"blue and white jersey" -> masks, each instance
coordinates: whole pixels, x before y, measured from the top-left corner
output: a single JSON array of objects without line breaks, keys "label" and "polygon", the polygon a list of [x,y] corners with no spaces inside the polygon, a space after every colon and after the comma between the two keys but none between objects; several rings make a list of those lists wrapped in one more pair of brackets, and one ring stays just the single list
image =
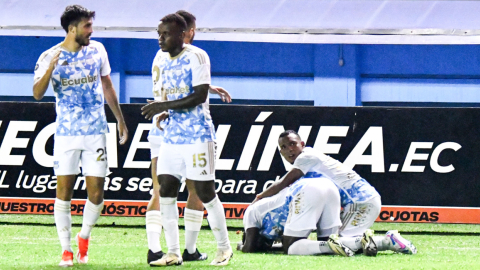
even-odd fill
[{"label": "blue and white jersey", "polygon": [[34,80],[37,81],[45,74],[53,57],[59,50],[61,51],[58,63],[53,72],[51,80],[56,100],[56,136],[65,136],[94,135],[108,133],[108,127],[104,109],[104,94],[101,80],[101,76],[109,75],[111,70],[105,48],[101,43],[91,40],[89,46],[84,46],[77,52],[70,52],[62,48],[60,43],[53,47],[43,53],[37,62],[35,69]]},{"label": "blue and white jersey", "polygon": [[[206,52],[192,45],[184,45],[184,48],[180,54],[172,58],[169,54],[165,57],[161,57],[158,65],[160,86],[163,90],[168,101],[184,98],[192,94],[195,86],[211,83],[210,66],[210,61]],[[164,142],[171,144],[188,144],[201,143],[215,140],[215,135],[213,123],[210,115],[208,97],[206,102],[192,108],[179,110],[169,110],[169,120],[164,132]]]},{"label": "blue and white jersey", "polygon": [[380,195],[375,188],[353,170],[346,167],[340,162],[310,147],[305,147],[303,151],[296,159],[292,167],[299,169],[307,176],[313,173],[320,174],[328,178],[336,185],[339,190],[341,198],[341,203],[342,207],[348,204],[356,202],[364,202]]},{"label": "blue and white jersey", "polygon": [[[162,88],[162,83],[160,79],[161,74],[160,73],[160,69],[159,64],[163,58],[168,57],[168,53],[161,51],[163,50],[158,50],[158,51],[153,61],[152,68],[152,91],[154,100],[159,101],[165,101],[166,97],[163,96],[164,92]],[[149,132],[148,137],[149,141],[154,140],[158,141],[163,141],[163,137],[164,131],[160,130],[156,125],[156,119],[157,115],[152,118],[152,126]],[[168,120],[161,122],[161,124],[163,129]]]},{"label": "blue and white jersey", "polygon": [[277,194],[271,197],[265,198],[249,206],[245,212],[243,221],[245,230],[252,227],[260,228],[259,229],[260,234],[273,241],[278,240],[283,234],[284,228],[288,215],[288,209],[289,205],[285,203],[285,200],[288,189],[287,187]]}]

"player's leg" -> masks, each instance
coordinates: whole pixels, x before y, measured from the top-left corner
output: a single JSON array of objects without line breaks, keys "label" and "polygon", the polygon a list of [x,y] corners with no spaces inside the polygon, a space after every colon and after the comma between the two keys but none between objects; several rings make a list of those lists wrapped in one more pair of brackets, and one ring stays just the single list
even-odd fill
[{"label": "player's leg", "polygon": [[148,139],[150,143],[151,161],[151,173],[153,185],[151,198],[147,206],[146,219],[146,228],[148,248],[149,248],[147,255],[147,263],[149,263],[161,259],[164,255],[160,243],[160,238],[162,230],[162,225],[160,209],[160,185],[158,181],[157,174],[157,163],[160,146],[161,144],[159,143],[153,138],[149,136]]},{"label": "player's leg", "polygon": [[233,253],[228,236],[224,208],[221,202],[215,192],[215,187],[213,179],[208,181],[195,181],[195,188],[200,199],[203,203],[208,213],[207,219],[217,242],[217,254],[211,265],[227,265],[230,259],[233,255]]},{"label": "player's leg", "polygon": [[[351,225],[350,226],[346,226],[341,235],[354,237],[356,240],[363,231],[361,242],[364,254],[368,256],[375,256],[378,251],[382,251],[391,250],[399,253],[410,254],[416,254],[417,251],[415,246],[411,242],[404,238],[395,230],[388,231],[385,236],[374,236],[373,230],[367,229],[372,226],[381,209],[381,197],[376,197],[361,204],[356,205],[357,213],[353,215],[349,222],[346,223]],[[363,224],[354,221],[360,219],[360,218],[364,220]],[[346,240],[342,237],[342,242],[347,245]],[[358,226],[352,226],[352,224],[358,224]]]},{"label": "player's leg", "polygon": [[88,249],[91,232],[101,214],[104,204],[104,189],[105,177],[109,171],[108,166],[106,146],[106,137],[104,133],[99,135],[90,135],[82,136],[84,149],[81,153],[82,171],[86,178],[87,193],[88,197],[84,209],[82,225],[81,231],[76,236],[76,241],[78,245],[78,250],[76,254],[76,258],[79,263],[84,264],[88,262]]},{"label": "player's leg", "polygon": [[181,145],[174,145],[163,143],[160,147],[157,163],[157,176],[160,186],[160,208],[162,224],[168,250],[167,255],[158,260],[150,262],[150,265],[155,266],[160,266],[181,265],[183,262],[180,252],[179,236],[177,199],[181,176],[178,175],[179,172],[183,172],[185,167],[182,155],[181,157],[182,150],[183,152]]},{"label": "player's leg", "polygon": [[308,183],[291,195],[289,210],[289,216],[285,225],[284,239],[283,241],[284,251],[290,255],[305,255],[328,254],[335,254],[345,256],[352,256],[353,252],[339,241],[337,234],[331,234],[327,241],[314,241],[306,239],[310,232],[319,226],[325,233],[330,232],[335,233],[337,229],[341,224],[339,219],[340,207],[340,198],[337,188],[327,179],[320,178],[318,179],[309,179]]},{"label": "player's leg", "polygon": [[62,249],[62,258],[59,266],[73,266],[73,251],[71,245],[71,200],[73,196],[73,193],[75,181],[75,175],[57,175],[56,199],[54,205],[54,217],[58,235]]},{"label": "player's leg", "polygon": [[77,137],[71,136],[55,136],[54,141],[54,171],[57,178],[56,197],[54,205],[54,217],[58,235],[62,248],[62,258],[59,266],[73,266],[73,251],[71,245],[71,201],[73,194],[76,176],[80,172],[79,167],[80,151],[78,148],[79,141]]},{"label": "player's leg", "polygon": [[82,226],[81,231],[77,234],[75,239],[78,246],[78,250],[76,256],[77,261],[81,264],[86,264],[88,261],[88,251],[89,243],[91,232],[101,214],[104,204],[103,200],[105,177],[86,176],[86,182],[87,188],[88,198],[84,207]]},{"label": "player's leg", "polygon": [[186,207],[184,212],[185,230],[185,249],[182,256],[184,261],[191,261],[206,260],[209,256],[205,253],[200,253],[196,247],[196,243],[202,224],[204,213],[204,207],[196,192],[193,181],[187,179],[186,184],[188,191],[188,195]]},{"label": "player's leg", "polygon": [[[197,194],[206,209],[208,213],[207,219],[217,242],[217,246],[218,250],[215,258],[211,264],[219,266],[223,265],[227,265],[233,253],[228,236],[224,208],[216,194],[214,181],[215,177],[215,149],[214,142],[207,142],[195,144],[190,146],[189,151],[185,151],[186,170],[187,178],[192,180]],[[193,155],[195,158],[191,159]]]}]

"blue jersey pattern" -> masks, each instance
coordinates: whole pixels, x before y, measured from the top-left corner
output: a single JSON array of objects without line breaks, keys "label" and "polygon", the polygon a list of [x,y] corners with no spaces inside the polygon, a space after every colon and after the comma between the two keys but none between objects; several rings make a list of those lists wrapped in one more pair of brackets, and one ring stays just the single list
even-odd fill
[{"label": "blue jersey pattern", "polygon": [[[206,108],[201,104],[193,108],[178,110],[169,110],[169,121],[164,132],[164,142],[171,144],[191,144],[199,142],[205,142],[215,140],[213,125],[210,115]],[[185,51],[177,58],[171,59],[167,57],[160,62],[161,78],[163,87],[166,92],[167,100],[177,100],[188,96],[193,93],[192,78],[192,69],[190,65],[191,60]]]},{"label": "blue jersey pattern", "polygon": [[104,98],[103,89],[101,83],[100,69],[102,64],[98,49],[92,46],[85,46],[78,52],[73,52],[61,51],[58,64],[52,74],[52,83],[56,98],[57,124],[56,135],[63,136],[90,135],[102,134],[108,132],[108,127],[104,109]]},{"label": "blue jersey pattern", "polygon": [[288,215],[288,204],[286,204],[269,212],[265,215],[262,221],[262,227],[260,230],[260,234],[271,240],[276,240],[283,235],[284,228]]}]

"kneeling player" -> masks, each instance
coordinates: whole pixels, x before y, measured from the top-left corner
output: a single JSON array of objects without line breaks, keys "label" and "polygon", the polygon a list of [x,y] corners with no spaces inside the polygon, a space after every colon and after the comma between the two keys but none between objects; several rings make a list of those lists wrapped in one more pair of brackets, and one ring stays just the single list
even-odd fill
[{"label": "kneeling player", "polygon": [[[325,178],[305,178],[298,181],[289,188],[282,190],[279,194],[250,205],[247,209],[244,216],[245,239],[242,252],[253,252],[264,251],[270,248],[274,242],[282,239],[283,249],[286,254],[297,255],[336,254],[346,256],[352,256],[353,252],[338,240],[338,229],[341,224],[340,217],[340,197],[337,189],[333,183]],[[317,234],[321,241],[314,241],[306,239],[311,231],[317,229]]]},{"label": "kneeling player", "polygon": [[402,253],[409,254],[416,254],[416,249],[412,243],[401,237],[397,231],[389,231],[385,237],[378,238],[373,236],[373,231],[369,230],[380,213],[381,207],[380,195],[370,184],[353,170],[345,167],[342,163],[328,156],[317,150],[307,147],[295,131],[289,130],[279,135],[279,142],[280,152],[287,161],[293,164],[293,168],[280,180],[263,192],[257,195],[256,201],[276,194],[281,190],[290,185],[302,177],[307,174],[320,174],[331,180],[337,187],[341,196],[341,205],[344,209],[341,215],[342,222],[342,226],[339,233],[342,237],[341,241],[347,246],[355,251],[363,249],[364,254],[371,256],[375,256],[378,250],[391,250]]}]

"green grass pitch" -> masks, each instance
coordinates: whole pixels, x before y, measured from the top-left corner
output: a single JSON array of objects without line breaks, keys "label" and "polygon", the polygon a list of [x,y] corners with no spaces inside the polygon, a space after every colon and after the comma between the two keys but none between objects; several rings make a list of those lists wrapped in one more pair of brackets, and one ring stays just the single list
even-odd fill
[{"label": "green grass pitch", "polygon": [[[480,225],[426,224],[380,223],[373,225],[378,235],[390,229],[398,229],[404,237],[412,241],[418,247],[418,254],[412,256],[381,251],[376,258],[359,255],[349,258],[328,255],[320,256],[287,256],[279,253],[257,254],[243,254],[235,250],[233,259],[227,269],[366,269],[480,269]],[[52,216],[1,214],[0,219],[0,269],[60,269],[57,265],[60,259],[61,251]],[[75,265],[72,269],[151,269],[146,263],[147,243],[144,225],[144,218],[112,217],[101,217],[98,226],[93,230],[89,253],[89,264],[82,266]],[[197,245],[200,251],[209,253],[209,260],[202,262],[187,262],[175,268],[204,269],[213,267],[208,265],[216,253],[216,243],[210,230],[206,227],[201,231]],[[242,226],[241,220],[228,220],[229,234],[233,249],[241,238],[241,234],[237,234],[235,229]],[[81,217],[74,215],[72,235],[80,231]],[[184,236],[183,231],[183,220],[181,219],[180,243],[183,251]],[[162,248],[166,249],[165,238],[161,237]],[[77,246],[73,243],[74,251]]]}]

